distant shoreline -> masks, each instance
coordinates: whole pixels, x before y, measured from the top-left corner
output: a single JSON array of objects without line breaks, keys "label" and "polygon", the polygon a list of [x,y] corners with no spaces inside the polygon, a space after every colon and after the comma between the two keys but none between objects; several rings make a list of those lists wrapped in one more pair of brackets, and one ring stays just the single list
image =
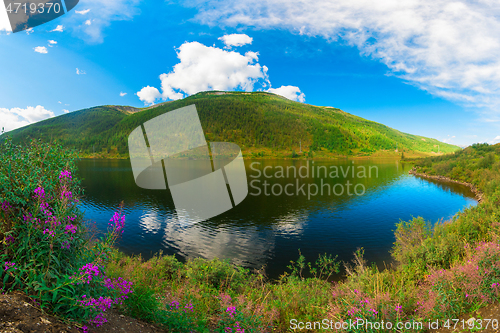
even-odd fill
[{"label": "distant shoreline", "polygon": [[[401,152],[387,151],[382,151],[376,152],[370,155],[336,155],[332,153],[325,152],[315,153],[310,157],[305,152],[296,154],[299,156],[293,157],[291,152],[280,152],[272,154],[267,153],[263,155],[260,155],[261,151],[254,151],[250,150],[242,152],[245,159],[260,160],[274,159],[287,160],[329,160],[350,159],[361,160],[370,159],[387,158],[397,160],[402,160]],[[89,154],[82,154],[81,159],[128,159],[128,156],[119,155],[97,154],[95,154],[97,155]],[[440,156],[444,154],[417,152],[404,152],[404,159],[410,158],[421,158],[431,156]],[[178,158],[182,160],[187,158]]]},{"label": "distant shoreline", "polygon": [[469,187],[476,197],[476,199],[480,204],[484,199],[484,194],[477,187],[472,184],[467,182],[463,182],[452,179],[451,178],[437,175],[429,175],[424,173],[420,173],[416,172],[416,166],[409,171],[409,175],[410,174],[424,178],[437,180],[440,181],[450,182],[460,184]]}]

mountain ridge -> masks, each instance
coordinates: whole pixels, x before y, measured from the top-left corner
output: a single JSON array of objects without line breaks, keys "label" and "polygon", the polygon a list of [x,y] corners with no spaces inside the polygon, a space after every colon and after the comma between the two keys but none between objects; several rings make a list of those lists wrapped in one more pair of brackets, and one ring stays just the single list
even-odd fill
[{"label": "mountain ridge", "polygon": [[4,134],[1,138],[10,136],[15,143],[25,142],[31,138],[57,142],[65,146],[80,150],[84,156],[98,155],[102,157],[128,157],[127,139],[132,130],[143,123],[159,115],[195,103],[207,141],[233,142],[239,145],[245,153],[260,157],[268,156],[283,157],[297,157],[301,152],[306,153],[308,157],[319,156],[368,156],[384,152],[397,156],[402,152],[428,155],[431,154],[452,152],[461,148],[434,139],[406,133],[329,106],[316,106],[289,100],[281,96],[266,92],[233,92],[211,91],[196,94],[180,100],[170,101],[144,108],[137,108],[128,106],[104,105],[75,111],[20,128]]}]

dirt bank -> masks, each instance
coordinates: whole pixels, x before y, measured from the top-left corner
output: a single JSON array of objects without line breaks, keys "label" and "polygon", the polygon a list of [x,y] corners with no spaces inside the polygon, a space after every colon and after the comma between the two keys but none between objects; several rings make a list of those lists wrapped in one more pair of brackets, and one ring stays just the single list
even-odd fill
[{"label": "dirt bank", "polygon": [[[79,325],[64,322],[57,318],[43,313],[38,306],[31,301],[29,297],[18,291],[7,294],[0,294],[0,333],[81,333],[83,332]],[[109,321],[98,328],[89,327],[88,333],[122,332],[125,333],[166,333],[166,331],[158,328],[156,326],[122,315],[116,310],[111,309],[105,312],[104,317]]]}]

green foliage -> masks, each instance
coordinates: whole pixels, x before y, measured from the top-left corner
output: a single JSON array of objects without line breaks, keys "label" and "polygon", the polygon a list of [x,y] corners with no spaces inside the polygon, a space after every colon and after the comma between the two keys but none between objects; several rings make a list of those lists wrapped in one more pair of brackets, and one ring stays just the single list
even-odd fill
[{"label": "green foliage", "polygon": [[[62,207],[57,199],[56,193],[61,190],[59,176],[62,170],[71,170],[75,173],[77,154],[73,151],[64,150],[60,145],[51,145],[36,141],[31,141],[26,147],[13,144],[11,139],[7,138],[0,146],[0,159],[2,163],[0,167],[0,202],[8,202],[12,207],[7,214],[3,215],[6,223],[2,225],[4,234],[11,232],[12,223],[22,220],[24,212],[30,207],[35,189],[43,185],[48,198],[47,203],[54,206],[55,211],[67,210],[68,215],[81,215],[74,205]],[[72,192],[76,198],[82,194],[79,187],[80,181],[76,175],[67,190]]]},{"label": "green foliage", "polygon": [[494,163],[496,159],[495,160],[495,156],[494,152],[491,152],[479,160],[478,167],[481,168],[485,169],[487,168],[491,168],[491,167]]},{"label": "green foliage", "polygon": [[38,302],[45,311],[80,322],[88,320],[99,325],[103,319],[101,315],[103,308],[119,302],[131,292],[126,282],[108,280],[105,274],[104,265],[111,246],[118,236],[118,228],[111,229],[104,239],[92,245],[82,221],[82,215],[78,208],[79,196],[82,192],[76,168],[76,155],[56,145],[43,144],[38,141],[32,141],[26,146],[13,145],[10,140],[6,140],[0,152],[0,198],[2,206],[0,211],[1,247],[0,261],[3,267],[0,271],[0,279],[8,290],[21,290]]},{"label": "green foliage", "polygon": [[134,288],[134,292],[125,300],[124,305],[125,313],[130,316],[134,317],[147,322],[152,322],[157,321],[158,314],[157,313],[160,309],[161,305],[159,301],[155,298],[154,292],[150,289],[142,285],[138,285]]},{"label": "green foliage", "polygon": [[482,190],[487,195],[493,194],[500,184],[500,149],[499,145],[491,145],[485,144],[475,144],[452,154],[422,159],[415,161],[415,165],[418,171],[432,175],[439,175],[451,178],[459,181],[471,183]]},{"label": "green foliage", "polygon": [[432,234],[432,226],[422,218],[418,217],[408,221],[401,221],[396,224],[395,239],[396,237],[395,246],[392,253],[395,259],[404,264],[408,264],[412,261],[411,254],[415,248],[423,244]]},{"label": "green foliage", "polygon": [[185,265],[186,277],[195,283],[202,283],[217,290],[222,289],[230,289],[237,290],[248,280],[248,270],[241,267],[235,267],[226,260],[221,260],[215,258],[209,261],[204,260],[200,258],[195,259],[190,261]]},{"label": "green foliage", "polygon": [[349,114],[338,109],[313,106],[288,100],[279,96],[263,92],[248,93],[232,92],[228,93],[204,92],[189,97],[143,110],[116,106],[104,106],[72,112],[68,114],[46,120],[8,133],[2,137],[11,136],[15,142],[23,142],[32,138],[40,138],[46,141],[56,141],[66,147],[74,148],[88,155],[105,151],[105,155],[115,155],[128,156],[128,135],[139,125],[166,112],[192,104],[196,105],[207,141],[232,142],[237,143],[245,151],[250,148],[265,148],[283,152],[298,149],[301,141],[303,148],[316,151],[323,150],[343,155],[356,153],[356,151],[370,153],[380,150],[394,150],[397,144],[400,150],[431,152],[436,150],[434,146],[439,144],[442,152],[454,152],[458,147],[442,143],[435,140],[399,132],[386,126]]},{"label": "green foliage", "polygon": [[307,266],[309,272],[308,272],[311,277],[322,280],[329,280],[332,275],[340,272],[340,262],[337,261],[338,256],[334,256],[327,254],[320,254],[314,265],[310,262],[306,262],[305,257],[301,253],[299,248],[299,257],[297,261],[290,261],[291,265],[286,267],[291,271],[289,277],[293,278],[297,278],[304,279],[303,272]]}]

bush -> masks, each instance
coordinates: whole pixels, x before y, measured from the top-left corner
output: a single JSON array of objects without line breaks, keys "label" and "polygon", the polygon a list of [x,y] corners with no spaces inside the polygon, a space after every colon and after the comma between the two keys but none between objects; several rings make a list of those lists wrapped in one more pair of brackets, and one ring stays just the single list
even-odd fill
[{"label": "bush", "polygon": [[216,258],[212,260],[208,261],[201,258],[197,258],[186,262],[185,267],[186,277],[193,282],[200,284],[205,284],[217,290],[222,289],[222,290],[229,289],[238,290],[245,282],[246,284],[249,277],[249,271],[241,267],[235,267],[226,260],[220,260]]},{"label": "bush", "polygon": [[0,153],[0,196],[2,203],[0,223],[2,228],[3,252],[0,256],[4,269],[0,271],[0,278],[9,290],[19,289],[38,302],[42,308],[55,314],[81,322],[87,320],[92,324],[101,325],[105,320],[101,315],[105,310],[127,298],[132,291],[130,283],[120,278],[112,279],[107,277],[104,268],[111,246],[123,231],[124,217],[117,212],[113,217],[111,226],[107,235],[93,246],[82,223],[82,215],[78,209],[79,196],[82,192],[76,170],[76,155],[58,146],[45,144],[34,140],[27,147],[13,145],[7,138]]},{"label": "bush", "polygon": [[479,168],[483,168],[484,169],[489,168],[494,164],[495,160],[495,154],[492,152],[489,153],[479,161],[478,166]]}]

